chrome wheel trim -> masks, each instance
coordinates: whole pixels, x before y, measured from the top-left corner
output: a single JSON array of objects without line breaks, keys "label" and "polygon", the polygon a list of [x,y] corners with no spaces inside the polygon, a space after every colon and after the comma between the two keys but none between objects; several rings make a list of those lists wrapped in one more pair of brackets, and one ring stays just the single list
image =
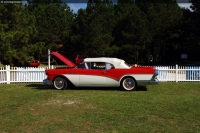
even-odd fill
[{"label": "chrome wheel trim", "polygon": [[54,87],[59,90],[63,89],[65,85],[65,82],[63,78],[59,77],[57,77],[54,81]]}]

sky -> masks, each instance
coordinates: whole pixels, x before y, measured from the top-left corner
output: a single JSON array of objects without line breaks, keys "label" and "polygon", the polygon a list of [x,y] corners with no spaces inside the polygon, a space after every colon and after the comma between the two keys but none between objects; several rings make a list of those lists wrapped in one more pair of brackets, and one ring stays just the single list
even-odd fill
[{"label": "sky", "polygon": [[[86,3],[68,3],[68,7],[69,6],[71,10],[73,10],[74,13],[77,13],[79,11],[77,10],[81,8],[85,9],[87,5]],[[186,8],[190,9],[191,3],[186,3],[180,2],[182,3],[178,3],[180,7],[185,8]]]},{"label": "sky", "polygon": [[190,5],[191,7],[191,3],[179,3],[179,6],[183,8],[186,8],[187,10],[187,8],[191,10]]},{"label": "sky", "polygon": [[74,13],[77,13],[79,11],[77,10],[81,8],[85,9],[87,5],[86,3],[68,3],[68,7],[69,6],[71,10],[73,10]]}]

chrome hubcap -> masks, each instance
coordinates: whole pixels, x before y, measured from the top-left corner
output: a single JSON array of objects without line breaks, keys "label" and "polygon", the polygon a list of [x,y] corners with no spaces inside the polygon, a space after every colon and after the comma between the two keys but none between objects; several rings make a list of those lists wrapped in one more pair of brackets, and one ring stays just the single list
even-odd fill
[{"label": "chrome hubcap", "polygon": [[124,87],[129,90],[133,89],[135,87],[135,83],[133,79],[129,78],[128,78],[124,80]]},{"label": "chrome hubcap", "polygon": [[56,78],[54,82],[57,89],[62,89],[63,85],[64,87],[64,82],[62,78]]}]

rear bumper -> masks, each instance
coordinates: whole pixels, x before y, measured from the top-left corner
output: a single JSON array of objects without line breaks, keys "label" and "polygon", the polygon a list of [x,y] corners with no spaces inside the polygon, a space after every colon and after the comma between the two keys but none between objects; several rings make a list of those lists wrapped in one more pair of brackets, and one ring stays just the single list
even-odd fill
[{"label": "rear bumper", "polygon": [[158,78],[157,80],[158,72],[158,71],[157,68],[154,74],[149,82],[149,84],[158,84],[159,82]]},{"label": "rear bumper", "polygon": [[147,83],[150,84],[158,84],[159,82],[160,81],[156,78],[157,79],[152,79]]},{"label": "rear bumper", "polygon": [[157,79],[150,79],[152,80],[139,81],[137,82],[139,86],[140,85],[154,85],[159,83],[159,80]]},{"label": "rear bumper", "polygon": [[157,78],[158,74],[158,70],[156,70],[151,79],[147,81],[148,80],[142,81],[138,81],[138,85],[150,85],[148,84],[152,85],[160,83],[159,82],[159,80]]}]

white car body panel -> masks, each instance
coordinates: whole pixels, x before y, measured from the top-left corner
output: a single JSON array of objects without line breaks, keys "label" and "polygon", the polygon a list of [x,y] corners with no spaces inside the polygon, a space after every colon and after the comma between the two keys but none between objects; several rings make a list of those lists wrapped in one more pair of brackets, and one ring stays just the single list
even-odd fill
[{"label": "white car body panel", "polygon": [[111,87],[119,87],[120,86],[120,82],[111,78],[106,78],[106,86]]},{"label": "white car body panel", "polygon": [[154,74],[136,74],[132,75],[124,75],[122,78],[126,76],[130,76],[136,78],[134,79],[138,81],[142,80],[144,81],[145,80],[150,80],[153,75]]},{"label": "white car body panel", "polygon": [[119,81],[116,80],[108,77],[92,75],[83,75],[69,74],[65,74],[62,76],[64,76],[72,82],[75,86],[80,87],[85,87],[90,86],[97,87],[101,86],[102,87],[108,86],[106,87],[118,87],[120,86],[120,82],[123,78],[123,77],[130,76],[134,78],[139,82],[147,81],[151,79],[152,75],[153,74],[149,74],[141,75],[140,74],[134,75],[124,75]]},{"label": "white car body panel", "polygon": [[63,74],[63,76],[64,76],[71,82],[76,86],[79,86],[79,75],[73,74]]},{"label": "white car body panel", "polygon": [[102,86],[102,87],[106,85],[106,77],[101,76],[89,75],[80,75],[79,78],[79,82],[80,80],[79,85],[80,86]]}]

